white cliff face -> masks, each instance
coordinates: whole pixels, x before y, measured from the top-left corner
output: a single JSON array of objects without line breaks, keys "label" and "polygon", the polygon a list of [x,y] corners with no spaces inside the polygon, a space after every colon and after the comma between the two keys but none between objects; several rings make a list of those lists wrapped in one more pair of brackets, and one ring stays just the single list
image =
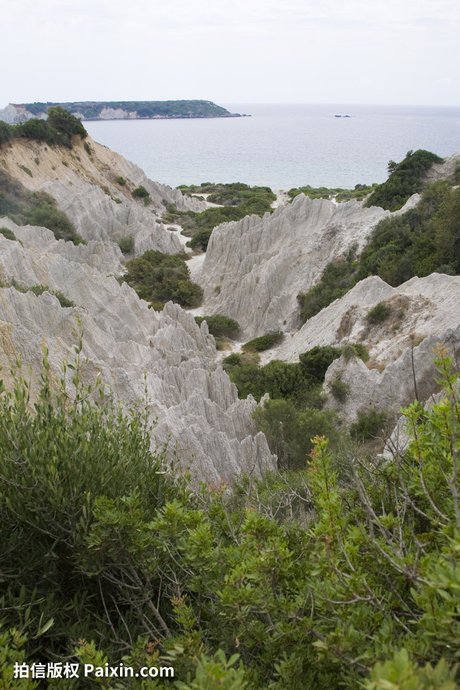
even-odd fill
[{"label": "white cliff face", "polygon": [[269,452],[265,437],[256,431],[251,415],[255,403],[251,400],[238,401],[235,388],[219,365],[215,363],[215,344],[204,323],[199,329],[192,316],[170,302],[162,312],[155,312],[126,284],[121,285],[109,274],[116,273],[121,259],[114,246],[95,242],[78,246],[55,239],[49,230],[27,226],[19,227],[7,219],[0,219],[1,227],[8,226],[20,241],[7,240],[0,234],[0,276],[2,285],[14,284],[23,289],[39,284],[61,292],[75,303],[75,307],[63,308],[56,297],[47,292],[39,296],[10,287],[0,288],[0,364],[3,378],[8,380],[10,368],[20,356],[24,366],[30,365],[35,378],[39,374],[44,344],[48,345],[52,374],[58,378],[63,361],[72,361],[81,331],[83,335],[83,379],[91,384],[98,373],[122,405],[146,404],[151,422],[156,421],[152,436],[152,445],[168,443],[167,453],[170,463],[182,471],[190,470],[193,482],[204,481],[210,484],[229,483],[243,471],[257,476],[275,466],[275,459]]},{"label": "white cliff face", "polygon": [[[354,421],[359,411],[374,407],[385,410],[393,415],[417,396],[423,401],[437,390],[433,363],[435,345],[442,343],[456,356],[460,353],[460,277],[434,273],[424,278],[413,278],[395,289],[375,275],[363,280],[345,295],[307,321],[299,331],[286,337],[282,344],[265,355],[263,362],[275,359],[296,362],[300,354],[316,346],[332,345],[339,346],[349,342],[365,345],[371,357],[367,363],[355,358],[346,361],[342,356],[329,367],[325,381],[325,391],[328,395],[328,406],[336,409],[346,421]],[[380,302],[384,302],[390,309],[389,317],[379,324],[370,324],[367,318],[369,310]],[[332,384],[339,376],[349,389],[344,403],[336,402],[332,394]]]},{"label": "white cliff face", "polygon": [[[39,142],[17,140],[10,146],[0,148],[0,165],[11,176],[32,191],[44,191],[55,199],[58,207],[65,212],[83,239],[115,242],[130,235],[134,240],[134,255],[140,255],[148,249],[155,249],[167,253],[181,252],[181,245],[177,237],[165,229],[159,219],[168,204],[175,204],[179,210],[191,209],[199,211],[207,207],[204,202],[184,195],[178,190],[149,180],[141,169],[107,148],[92,141],[90,137],[83,141],[76,137],[72,150],[61,147],[52,147]],[[144,201],[132,197],[132,191],[142,185],[150,193],[149,202],[146,206]]]},{"label": "white cliff face", "polygon": [[274,330],[289,331],[297,325],[298,313],[297,295],[308,290],[319,278],[328,263],[348,251],[354,243],[359,250],[377,223],[390,213],[379,208],[364,208],[356,201],[339,204],[326,200],[314,200],[299,194],[291,204],[263,217],[249,216],[237,222],[223,224],[213,231],[202,270],[196,279],[204,289],[203,314],[222,313],[235,319],[241,324],[244,340]]}]

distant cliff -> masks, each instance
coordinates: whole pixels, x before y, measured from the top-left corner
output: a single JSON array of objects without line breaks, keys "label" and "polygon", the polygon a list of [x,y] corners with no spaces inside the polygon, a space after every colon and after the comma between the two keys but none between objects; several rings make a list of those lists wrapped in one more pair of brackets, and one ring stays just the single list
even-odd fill
[{"label": "distant cliff", "polygon": [[93,101],[60,103],[46,102],[16,104],[10,103],[0,113],[0,119],[11,124],[16,124],[32,118],[46,118],[48,107],[59,105],[83,120],[151,119],[204,118],[242,117],[238,114],[234,114],[210,101],[200,100],[176,100],[174,101],[127,101],[101,102]]}]

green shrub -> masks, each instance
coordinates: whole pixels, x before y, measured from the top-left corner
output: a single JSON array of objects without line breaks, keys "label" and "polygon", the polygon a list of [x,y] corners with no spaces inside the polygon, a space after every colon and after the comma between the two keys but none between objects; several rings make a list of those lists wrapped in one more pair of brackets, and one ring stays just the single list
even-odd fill
[{"label": "green shrub", "polygon": [[125,186],[126,184],[126,180],[124,177],[120,176],[119,176],[115,178],[115,182],[121,186]]},{"label": "green shrub", "polygon": [[46,292],[50,293],[57,298],[61,306],[65,308],[74,307],[75,303],[66,297],[61,291],[48,289],[49,287],[42,285],[38,284],[30,287],[24,290],[26,292],[32,292],[38,296]]},{"label": "green shrub", "polygon": [[146,188],[141,185],[132,190],[132,195],[133,197],[146,200],[150,195]]},{"label": "green shrub", "polygon": [[357,421],[351,425],[350,430],[351,437],[361,443],[375,439],[383,432],[387,419],[387,415],[384,411],[380,411],[372,407],[370,410],[366,411],[363,410],[358,413]]},{"label": "green shrub", "polygon": [[199,316],[195,317],[195,320],[199,326],[203,321],[207,321],[209,332],[216,337],[225,337],[234,339],[238,336],[240,329],[238,322],[231,318],[221,314],[217,314],[210,316]]},{"label": "green shrub", "polygon": [[7,123],[0,120],[0,146],[11,141],[11,140],[13,136],[13,128],[8,124]]},{"label": "green shrub", "polygon": [[71,241],[75,244],[80,244],[82,241],[81,237],[77,234],[73,225],[64,213],[57,208],[52,198],[42,193],[35,196],[35,203],[22,214],[25,222],[32,225],[42,226],[47,228],[52,231],[56,239],[62,239],[67,241]]},{"label": "green shrub", "polygon": [[342,356],[348,361],[353,358],[358,358],[365,362],[369,361],[369,353],[366,347],[361,343],[356,343],[348,342],[340,348]]},{"label": "green shrub", "polygon": [[0,234],[2,234],[6,239],[16,241],[16,237],[13,231],[8,228],[4,227],[0,227]]},{"label": "green shrub", "polygon": [[272,348],[283,340],[284,334],[280,331],[274,331],[266,334],[262,336],[257,337],[249,341],[242,346],[243,351],[255,351],[259,352],[267,350]]},{"label": "green shrub", "polygon": [[310,318],[318,313],[336,299],[340,298],[350,290],[357,281],[354,274],[354,269],[356,261],[356,252],[354,247],[349,252],[347,256],[336,260],[328,264],[324,270],[320,280],[317,285],[313,286],[307,293],[300,293],[297,297],[300,308],[300,317],[301,323],[304,323]]},{"label": "green shrub", "polygon": [[313,447],[313,440],[315,436],[325,436],[333,440],[337,440],[337,422],[332,412],[309,408],[300,410],[289,400],[276,399],[267,401],[262,407],[255,408],[254,416],[257,426],[266,436],[271,451],[277,455],[279,468],[286,469],[300,469],[306,466],[309,454]]},{"label": "green shrub", "polygon": [[338,375],[331,381],[330,386],[331,392],[333,396],[338,402],[343,403],[346,401],[349,391],[349,386],[342,379],[340,375]]},{"label": "green shrub", "polygon": [[382,323],[387,319],[388,319],[391,313],[391,308],[386,302],[380,302],[369,310],[366,316],[367,323],[374,325]]},{"label": "green shrub", "polygon": [[127,254],[131,253],[134,249],[134,237],[130,235],[122,238],[118,241],[118,244],[122,253]]},{"label": "green shrub", "polygon": [[199,306],[202,299],[202,289],[190,280],[190,273],[182,255],[168,255],[150,249],[141,256],[126,262],[127,272],[124,276],[124,280],[134,289],[141,298],[150,302],[154,308],[161,309],[167,301],[171,300],[177,302],[182,306],[191,307]]},{"label": "green shrub", "polygon": [[31,177],[33,177],[33,174],[31,170],[27,166],[20,164],[19,167],[22,170],[28,175]]},{"label": "green shrub", "polygon": [[341,355],[341,349],[330,346],[317,346],[304,353],[300,354],[299,359],[300,365],[305,376],[313,383],[322,383],[324,379],[325,374],[331,363]]},{"label": "green shrub", "polygon": [[390,160],[388,168],[390,175],[387,181],[377,187],[366,201],[366,206],[380,206],[385,209],[392,211],[399,210],[414,193],[422,191],[425,175],[434,163],[442,163],[443,159],[429,151],[421,150],[414,151],[409,151],[403,161],[398,164]]}]

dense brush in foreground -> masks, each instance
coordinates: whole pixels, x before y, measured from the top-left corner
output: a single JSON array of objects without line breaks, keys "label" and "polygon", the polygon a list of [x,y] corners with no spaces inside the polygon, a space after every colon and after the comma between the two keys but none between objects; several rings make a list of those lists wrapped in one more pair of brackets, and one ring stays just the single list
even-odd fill
[{"label": "dense brush in foreground", "polygon": [[[445,396],[427,412],[417,403],[405,410],[413,440],[406,454],[391,461],[361,459],[351,450],[332,457],[325,439],[319,437],[303,471],[268,476],[259,484],[241,481],[232,494],[219,487],[193,494],[163,471],[162,453],[151,453],[149,435],[141,413],[122,414],[100,393],[83,389],[78,379],[78,364],[64,372],[61,384],[52,389],[45,357],[40,393],[32,404],[27,382],[18,371],[14,391],[1,390],[0,401],[0,687],[18,690],[35,688],[34,681],[11,679],[14,662],[70,660],[97,664],[174,665],[176,681],[136,680],[99,681],[104,688],[137,688],[319,690],[337,688],[378,690],[457,689],[460,640],[460,504],[459,457],[460,405],[451,361],[440,355],[438,365]],[[90,687],[83,680],[49,681],[49,687],[70,688]]]}]

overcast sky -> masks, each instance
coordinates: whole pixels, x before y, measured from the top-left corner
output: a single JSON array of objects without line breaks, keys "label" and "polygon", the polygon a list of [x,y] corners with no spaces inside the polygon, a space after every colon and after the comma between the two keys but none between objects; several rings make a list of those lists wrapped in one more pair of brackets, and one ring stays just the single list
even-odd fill
[{"label": "overcast sky", "polygon": [[0,84],[0,108],[10,102],[90,100],[141,100],[203,98],[222,103],[344,103],[460,105],[460,0],[187,0],[39,0],[2,0],[0,54],[3,66]]}]

